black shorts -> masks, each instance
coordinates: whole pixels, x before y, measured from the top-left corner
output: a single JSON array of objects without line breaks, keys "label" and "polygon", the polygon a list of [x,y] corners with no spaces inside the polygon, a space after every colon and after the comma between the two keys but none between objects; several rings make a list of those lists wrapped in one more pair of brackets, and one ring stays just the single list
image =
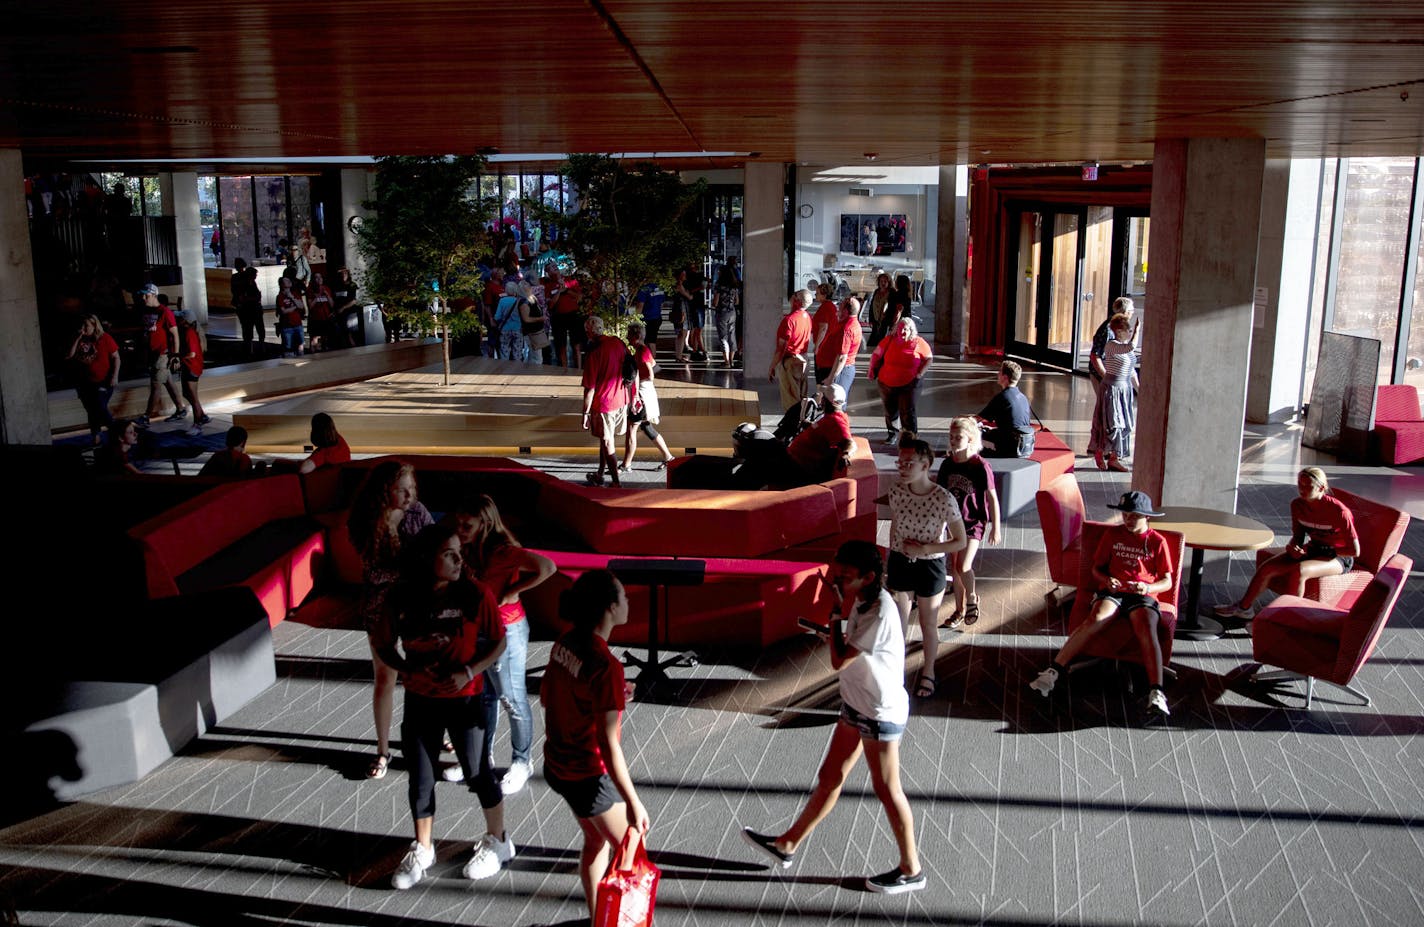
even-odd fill
[{"label": "black shorts", "polygon": [[944,592],[946,585],[946,565],[944,557],[929,558],[913,560],[898,552],[890,551],[886,574],[886,587],[893,592],[910,592],[922,597],[930,597]]},{"label": "black shorts", "polygon": [[1313,544],[1307,547],[1303,560],[1321,560],[1326,561],[1337,560],[1342,566],[1342,573],[1348,573],[1353,569],[1354,557],[1339,555],[1334,548],[1329,546]]},{"label": "black shorts", "polygon": [[607,774],[576,780],[564,780],[553,775],[545,765],[544,776],[547,785],[564,799],[577,818],[589,818],[605,813],[623,800]]},{"label": "black shorts", "polygon": [[1101,591],[1094,596],[1094,601],[1108,601],[1117,604],[1117,615],[1125,616],[1138,608],[1146,608],[1153,612],[1160,621],[1161,617],[1159,602],[1151,596],[1125,592]]},{"label": "black shorts", "polygon": [[181,382],[186,383],[195,383],[200,381],[201,374],[192,374],[186,366],[181,369]]}]

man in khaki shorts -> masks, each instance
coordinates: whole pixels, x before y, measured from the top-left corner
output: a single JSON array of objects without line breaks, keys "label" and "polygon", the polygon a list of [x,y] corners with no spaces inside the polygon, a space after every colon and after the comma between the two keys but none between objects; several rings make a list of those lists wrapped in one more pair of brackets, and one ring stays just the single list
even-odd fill
[{"label": "man in khaki shorts", "polygon": [[630,398],[629,384],[624,380],[624,360],[630,357],[627,346],[620,338],[605,334],[602,318],[590,316],[585,325],[591,347],[583,368],[583,427],[600,441],[598,468],[585,478],[591,485],[604,485],[604,470],[608,471],[610,485],[620,487],[615,439],[627,431],[627,409]]}]

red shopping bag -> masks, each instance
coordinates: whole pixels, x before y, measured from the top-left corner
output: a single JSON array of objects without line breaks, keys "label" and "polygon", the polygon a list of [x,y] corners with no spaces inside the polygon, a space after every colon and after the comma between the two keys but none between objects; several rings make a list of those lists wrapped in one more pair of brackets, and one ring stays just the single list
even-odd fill
[{"label": "red shopping bag", "polygon": [[594,927],[651,927],[660,872],[648,857],[645,843],[636,829],[630,828],[609,871],[599,882],[596,897]]}]

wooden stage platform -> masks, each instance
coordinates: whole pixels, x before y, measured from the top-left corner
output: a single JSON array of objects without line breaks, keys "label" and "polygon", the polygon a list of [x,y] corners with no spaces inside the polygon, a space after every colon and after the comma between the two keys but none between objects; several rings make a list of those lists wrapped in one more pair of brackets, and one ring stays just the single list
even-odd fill
[{"label": "wooden stage platform", "polygon": [[[290,452],[308,444],[310,417],[320,411],[331,415],[354,452],[453,453],[594,453],[595,442],[581,427],[582,390],[579,372],[475,357],[454,358],[450,386],[442,386],[441,366],[437,364],[260,404],[234,414],[234,423],[249,430],[249,451]],[[756,392],[663,380],[657,381],[662,420],[657,427],[674,453],[729,449],[732,431],[741,421],[761,422]],[[640,434],[638,456],[657,456]]]}]

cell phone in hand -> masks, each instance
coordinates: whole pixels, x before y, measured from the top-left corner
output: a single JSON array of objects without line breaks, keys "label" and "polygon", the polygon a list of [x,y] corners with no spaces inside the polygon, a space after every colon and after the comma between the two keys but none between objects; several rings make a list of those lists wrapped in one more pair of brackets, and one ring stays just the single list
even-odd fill
[{"label": "cell phone in hand", "polygon": [[831,630],[829,625],[823,625],[804,617],[798,617],[798,625],[805,630],[824,635],[829,635]]}]

